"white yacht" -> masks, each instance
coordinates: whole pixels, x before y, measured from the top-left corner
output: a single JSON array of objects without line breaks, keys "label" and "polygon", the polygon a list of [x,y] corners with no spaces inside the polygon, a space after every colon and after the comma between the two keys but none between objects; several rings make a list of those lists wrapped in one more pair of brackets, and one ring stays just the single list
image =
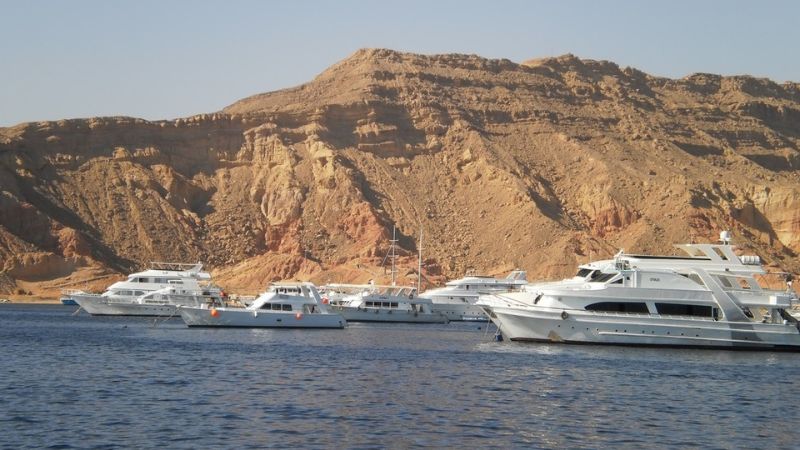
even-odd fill
[{"label": "white yacht", "polygon": [[799,300],[793,290],[774,289],[758,256],[737,256],[730,242],[730,233],[722,232],[720,244],[685,244],[675,246],[686,252],[689,256],[662,256],[617,254],[614,259],[582,265],[576,277],[562,281],[530,285],[521,292],[483,295],[479,302],[503,335],[513,340],[529,341],[760,350],[787,350],[800,351],[800,325],[787,311]]},{"label": "white yacht", "polygon": [[111,284],[103,294],[93,294],[82,292],[71,292],[70,297],[84,310],[93,315],[177,316],[177,305],[223,304],[225,294],[221,289],[210,284],[211,277],[209,273],[203,272],[201,263],[191,264],[154,262],[150,269],[129,275],[126,280]]},{"label": "white yacht", "polygon": [[433,311],[431,299],[417,298],[416,288],[399,286],[384,286],[372,284],[330,284],[325,286],[325,295],[322,300],[330,299],[331,308],[335,311],[340,313],[349,321],[372,322],[438,323],[447,323],[448,319],[443,314]]},{"label": "white yacht", "polygon": [[513,291],[517,291],[527,285],[526,272],[521,270],[514,270],[505,278],[496,278],[485,276],[467,276],[463,278],[447,282],[445,286],[425,291],[419,296],[432,300],[433,310],[444,315],[451,321],[486,321],[490,320],[481,307],[476,305],[480,294]]},{"label": "white yacht", "polygon": [[342,315],[331,310],[322,300],[314,284],[307,283],[275,284],[255,299],[252,304],[244,308],[217,307],[212,305],[190,306],[180,306],[179,312],[185,323],[191,327],[236,327],[259,328],[344,328],[347,323]]}]

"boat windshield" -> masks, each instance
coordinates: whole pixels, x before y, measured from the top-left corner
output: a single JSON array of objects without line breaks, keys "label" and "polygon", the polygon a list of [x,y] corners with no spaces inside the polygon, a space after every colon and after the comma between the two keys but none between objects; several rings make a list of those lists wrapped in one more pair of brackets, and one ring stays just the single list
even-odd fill
[{"label": "boat windshield", "polygon": [[592,277],[591,282],[605,282],[610,280],[615,277],[618,273],[599,273]]},{"label": "boat windshield", "polygon": [[585,268],[580,268],[576,275],[578,277],[584,278],[588,275],[593,272],[593,269]]}]

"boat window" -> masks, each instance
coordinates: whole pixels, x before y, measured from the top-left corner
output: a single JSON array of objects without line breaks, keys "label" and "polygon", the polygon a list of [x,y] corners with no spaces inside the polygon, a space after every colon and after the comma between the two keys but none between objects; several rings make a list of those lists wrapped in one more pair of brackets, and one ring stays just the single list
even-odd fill
[{"label": "boat window", "polygon": [[292,309],[292,305],[290,304],[284,304],[280,306],[282,306],[282,310],[285,311],[291,311]]},{"label": "boat window", "polygon": [[390,306],[390,302],[382,302],[382,305],[381,306],[385,308],[389,308]]},{"label": "boat window", "polygon": [[145,294],[145,292],[144,291],[140,291],[136,290],[138,291],[133,291],[133,295],[136,296],[140,296]]},{"label": "boat window", "polygon": [[269,303],[264,303],[260,308],[260,309],[269,310],[273,309],[273,304]]},{"label": "boat window", "polygon": [[161,284],[166,283],[166,279],[164,278],[156,278],[155,277],[154,282],[157,283]]},{"label": "boat window", "polygon": [[611,279],[618,274],[616,273],[604,273],[598,272],[597,274],[593,274],[592,279],[589,281],[594,282],[605,282]]},{"label": "boat window", "polygon": [[170,284],[183,284],[182,280],[174,279],[172,279],[167,282]]},{"label": "boat window", "polygon": [[580,268],[576,275],[578,277],[584,278],[588,275],[593,271],[592,269],[584,268],[581,269]]},{"label": "boat window", "polygon": [[398,308],[398,302],[392,302],[391,305],[392,308]]},{"label": "boat window", "polygon": [[132,291],[128,290],[118,290],[120,291],[115,291],[114,294],[122,296],[129,296],[133,295]]},{"label": "boat window", "polygon": [[588,305],[584,308],[588,311],[616,312],[629,313],[641,313],[645,314],[649,313],[646,303],[628,302],[601,302]]},{"label": "boat window", "polygon": [[677,315],[690,316],[709,317],[713,317],[712,306],[684,304],[664,303],[656,303],[656,309],[660,315]]},{"label": "boat window", "polygon": [[620,278],[611,283],[612,284],[622,284],[623,282],[622,278]]}]

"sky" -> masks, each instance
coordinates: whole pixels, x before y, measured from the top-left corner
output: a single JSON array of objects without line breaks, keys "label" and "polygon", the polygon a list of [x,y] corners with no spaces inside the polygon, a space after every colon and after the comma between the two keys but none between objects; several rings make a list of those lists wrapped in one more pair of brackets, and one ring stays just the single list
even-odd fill
[{"label": "sky", "polygon": [[217,111],[243,97],[302,84],[362,47],[378,47],[425,54],[454,53],[476,54],[488,58],[506,58],[516,62],[571,53],[582,58],[613,61],[621,66],[631,66],[656,76],[679,78],[696,72],[767,77],[779,82],[800,80],[800,1],[784,0],[743,1],[739,0],[597,1],[427,0],[380,1],[332,0],[327,1],[163,0],[0,0],[0,127],[31,121],[122,115],[154,120],[170,119]]}]

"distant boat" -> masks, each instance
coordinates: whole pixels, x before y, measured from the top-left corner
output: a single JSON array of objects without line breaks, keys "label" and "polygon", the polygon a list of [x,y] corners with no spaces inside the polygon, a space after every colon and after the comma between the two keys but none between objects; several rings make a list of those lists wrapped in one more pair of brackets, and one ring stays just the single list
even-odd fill
[{"label": "distant boat", "polygon": [[245,308],[217,307],[207,305],[195,306],[181,306],[178,310],[185,323],[190,327],[232,327],[255,328],[344,328],[347,323],[342,315],[331,310],[322,300],[315,286],[311,283],[282,283],[272,285],[251,304]]},{"label": "distant boat", "polygon": [[420,296],[431,300],[433,304],[433,310],[444,315],[451,321],[488,321],[489,319],[481,307],[476,305],[480,294],[495,293],[517,291],[528,284],[525,271],[519,270],[513,270],[506,278],[499,278],[470,275],[463,278],[447,282],[444,287],[436,288],[425,291]]},{"label": "distant boat", "polygon": [[82,293],[80,290],[64,289],[60,298],[60,302],[64,305],[72,305],[76,306],[78,305],[77,301],[73,298],[73,294]]},{"label": "distant boat", "polygon": [[432,323],[447,323],[448,319],[443,315],[432,310],[432,300],[416,297],[416,288],[397,286],[383,286],[371,284],[360,285],[342,284],[332,284],[324,286],[333,311],[341,313],[348,321],[377,322]]},{"label": "distant boat", "polygon": [[206,303],[223,304],[226,295],[221,289],[210,284],[211,277],[209,273],[203,272],[201,263],[191,264],[153,262],[150,269],[129,275],[126,280],[114,283],[102,294],[93,294],[82,292],[73,292],[70,296],[84,310],[93,315],[160,316],[177,316],[177,305],[197,305]]}]

